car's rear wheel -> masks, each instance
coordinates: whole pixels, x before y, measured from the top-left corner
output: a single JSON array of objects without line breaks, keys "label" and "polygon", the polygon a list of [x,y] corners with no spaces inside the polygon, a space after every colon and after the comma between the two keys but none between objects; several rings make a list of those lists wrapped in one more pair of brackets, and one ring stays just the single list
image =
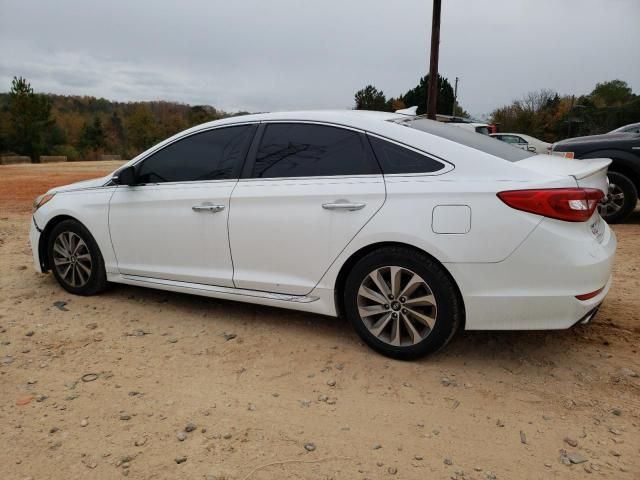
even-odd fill
[{"label": "car's rear wheel", "polygon": [[450,340],[462,322],[463,310],[456,287],[444,268],[426,254],[405,247],[385,247],[367,254],[356,263],[347,277],[343,293],[344,311],[360,336],[371,347],[382,354],[399,359],[411,359],[421,357],[442,347]]},{"label": "car's rear wheel", "polygon": [[103,258],[93,236],[83,225],[76,221],[69,219],[61,222],[53,228],[49,236],[48,251],[49,263],[55,277],[62,287],[71,293],[79,295],[91,295],[101,292],[107,285],[106,275]]},{"label": "car's rear wheel", "polygon": [[635,209],[638,199],[638,192],[633,182],[625,175],[621,173],[612,171],[608,173],[609,183],[609,191],[604,203],[599,206],[600,215],[609,223],[615,223],[623,221]]}]

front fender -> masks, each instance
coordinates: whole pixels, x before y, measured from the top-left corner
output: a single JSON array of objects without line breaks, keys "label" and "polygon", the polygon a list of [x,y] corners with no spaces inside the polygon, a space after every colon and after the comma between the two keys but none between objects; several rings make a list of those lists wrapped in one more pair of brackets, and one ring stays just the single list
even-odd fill
[{"label": "front fender", "polygon": [[108,219],[109,201],[116,187],[100,188],[57,193],[53,199],[44,205],[34,213],[34,218],[42,233],[40,242],[47,242],[46,232],[50,231],[57,222],[65,218],[72,218],[83,224],[91,233],[99,247],[104,260],[107,273],[117,273],[117,261],[111,244],[108,225]]}]

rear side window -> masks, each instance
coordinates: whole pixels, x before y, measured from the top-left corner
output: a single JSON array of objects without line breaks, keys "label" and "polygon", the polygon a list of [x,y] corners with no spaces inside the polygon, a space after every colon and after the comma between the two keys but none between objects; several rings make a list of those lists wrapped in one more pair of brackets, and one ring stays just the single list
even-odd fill
[{"label": "rear side window", "polygon": [[183,182],[187,181],[220,180],[238,178],[255,125],[243,125],[216,129],[194,134],[171,144],[144,160],[138,168],[137,174],[139,183]]},{"label": "rear side window", "polygon": [[443,163],[425,155],[373,136],[368,136],[377,159],[385,175],[392,174],[430,173],[440,170],[444,167]]},{"label": "rear side window", "polygon": [[525,150],[511,146],[504,142],[496,141],[492,137],[485,135],[478,135],[477,133],[458,127],[420,117],[412,117],[414,118],[395,120],[399,124],[440,137],[506,160],[511,162],[515,162],[535,155]]},{"label": "rear side window", "polygon": [[380,173],[375,161],[368,153],[363,142],[363,134],[341,128],[323,125],[295,123],[275,123],[267,125],[257,153],[252,175],[255,178],[302,177],[319,176],[358,175]]}]

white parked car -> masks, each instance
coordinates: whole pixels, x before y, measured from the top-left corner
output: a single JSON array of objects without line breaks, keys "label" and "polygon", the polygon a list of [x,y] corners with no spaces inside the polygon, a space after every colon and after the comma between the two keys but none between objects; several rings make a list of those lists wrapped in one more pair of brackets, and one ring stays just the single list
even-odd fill
[{"label": "white parked car", "polygon": [[616,238],[595,209],[606,188],[607,159],[573,160],[526,152],[477,134],[419,117],[391,113],[350,111],[261,114],[229,118],[194,127],[154,146],[106,177],[52,189],[35,201],[30,238],[37,270],[51,271],[65,290],[80,295],[96,294],[113,282],[348,317],[366,343],[378,351],[396,358],[415,358],[445,345],[458,329],[562,329],[591,319],[609,290]]},{"label": "white parked car", "polygon": [[492,133],[490,136],[516,147],[536,153],[541,154],[546,153],[550,153],[551,151],[552,144],[528,135],[516,133]]}]

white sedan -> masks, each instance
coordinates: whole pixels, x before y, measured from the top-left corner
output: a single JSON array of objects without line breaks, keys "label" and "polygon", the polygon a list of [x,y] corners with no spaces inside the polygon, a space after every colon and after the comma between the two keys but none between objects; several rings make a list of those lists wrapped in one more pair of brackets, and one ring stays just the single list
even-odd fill
[{"label": "white sedan", "polygon": [[528,135],[516,133],[494,133],[489,135],[497,139],[514,146],[538,154],[550,153],[552,144]]},{"label": "white sedan", "polygon": [[381,112],[320,111],[252,115],[229,118],[197,126],[159,143],[108,176],[53,189],[35,200],[30,238],[37,271],[51,271],[62,287],[73,294],[94,295],[113,282],[347,317],[365,342],[381,353],[398,358],[415,358],[444,346],[459,329],[562,329],[591,319],[609,290],[616,238],[595,209],[606,188],[607,159],[575,160],[532,154],[481,135],[414,116]]}]

